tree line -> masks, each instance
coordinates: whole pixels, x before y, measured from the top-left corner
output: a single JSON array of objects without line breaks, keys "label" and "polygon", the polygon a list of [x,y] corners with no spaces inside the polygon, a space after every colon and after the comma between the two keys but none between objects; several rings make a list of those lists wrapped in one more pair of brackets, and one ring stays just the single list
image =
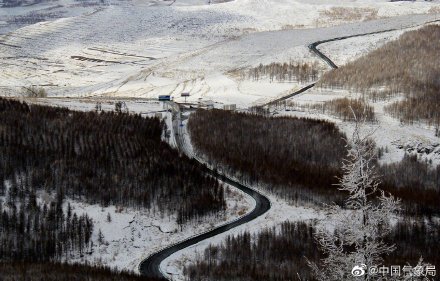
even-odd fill
[{"label": "tree line", "polygon": [[240,75],[242,79],[251,79],[257,81],[264,79],[269,79],[270,82],[299,82],[304,83],[317,80],[319,75],[319,69],[317,63],[312,64],[306,63],[296,63],[291,61],[288,63],[273,63],[265,65],[261,64],[256,67],[245,70],[240,70]]},{"label": "tree line", "polygon": [[5,203],[0,202],[0,225],[2,230],[0,233],[0,261],[53,261],[60,260],[64,257],[69,257],[72,252],[82,254],[93,246],[91,239],[90,240],[93,230],[93,222],[86,214],[78,215],[72,212],[69,204],[67,210],[63,210],[63,200],[62,195],[57,195],[55,199],[50,202],[39,203],[37,200],[36,190],[30,186],[30,183],[24,180],[18,181],[13,180],[3,182],[1,192],[3,193],[7,190]]},{"label": "tree line", "polygon": [[85,265],[71,265],[58,263],[36,262],[7,262],[3,263],[0,263],[0,280],[5,281],[14,281],[18,280],[35,281],[57,281],[61,280],[66,281],[77,281],[81,280],[94,281],[163,281],[163,279],[141,277],[132,273],[116,271],[106,267],[93,267]]},{"label": "tree line", "polygon": [[182,155],[161,140],[161,134],[166,130],[164,123],[155,118],[144,118],[138,115],[118,114],[110,112],[77,112],[66,109],[27,104],[12,100],[0,99],[0,121],[2,125],[0,132],[0,164],[2,168],[0,178],[4,180],[13,178],[18,174],[23,174],[34,187],[60,193],[74,199],[83,199],[92,204],[111,205],[118,205],[150,209],[170,214],[178,212],[182,214],[181,222],[222,210],[225,206],[223,189],[217,181],[206,174],[204,167]]},{"label": "tree line", "polygon": [[371,122],[375,122],[376,120],[374,109],[374,107],[369,104],[368,100],[360,98],[356,99],[342,98],[332,100],[323,102],[324,103],[306,104],[298,104],[292,101],[285,104],[286,108],[288,107],[293,108],[301,108],[302,110],[309,109],[315,110],[323,114],[330,114],[335,116],[345,121],[355,121],[355,116],[362,116],[366,121]]},{"label": "tree line", "polygon": [[332,199],[339,202],[340,198],[331,187],[337,182],[335,176],[340,174],[341,157],[345,154],[345,147],[344,136],[333,123],[317,120],[286,117],[270,118],[258,115],[216,110],[200,110],[190,115],[188,126],[196,153],[205,158],[210,163],[243,181],[261,185],[268,190],[291,200],[316,203]]},{"label": "tree line", "polygon": [[167,215],[176,215],[178,224],[182,227],[187,221],[224,211],[226,205],[223,186],[215,179],[209,176],[205,166],[180,154],[160,139],[166,125],[157,118],[144,118],[138,115],[107,112],[78,112],[60,108],[28,104],[14,100],[0,98],[0,261],[42,262],[68,260],[72,256],[83,255],[93,250],[93,221],[86,215],[74,213],[65,199],[79,200],[103,206],[114,205],[139,209],[148,209],[152,212]]},{"label": "tree line", "polygon": [[312,226],[304,222],[297,222],[295,223],[285,222],[280,225],[278,230],[275,228],[265,229],[257,234],[251,234],[248,232],[236,235],[230,235],[225,238],[220,245],[211,245],[204,251],[203,255],[192,264],[184,268],[185,275],[190,281],[215,280],[219,281],[228,280],[253,281],[265,280],[270,281],[298,280],[298,273],[305,280],[312,280],[312,276],[309,273],[306,257],[312,260],[317,260],[322,256],[320,252],[315,249],[313,234],[314,230]]},{"label": "tree line", "polygon": [[[319,204],[343,201],[343,194],[333,187],[341,173],[341,164],[346,151],[345,137],[334,124],[326,121],[287,117],[267,117],[259,115],[215,110],[199,110],[190,116],[188,126],[196,153],[203,157],[211,164],[244,181],[254,184],[258,184],[269,191],[295,202]],[[431,215],[440,214],[440,167],[432,167],[427,163],[420,162],[416,157],[407,156],[399,164],[383,165],[375,164],[383,181],[381,188],[402,199],[404,211],[408,214]]]},{"label": "tree line", "polygon": [[[316,280],[311,274],[307,261],[316,262],[325,255],[317,250],[315,237],[316,227],[312,222],[285,222],[276,228],[266,229],[257,234],[246,232],[235,236],[231,235],[227,237],[218,245],[210,245],[196,261],[185,268],[184,273],[189,281],[207,281],[212,280],[221,281],[225,280],[256,281],[264,280],[271,281],[296,281],[305,280],[312,281]],[[414,222],[410,220],[403,220],[398,222],[387,237],[387,242],[396,245],[396,250],[384,257],[384,266],[399,265],[416,265],[421,256],[426,261],[435,265],[440,263],[437,244],[440,239],[440,224],[433,219],[426,222]],[[348,275],[352,269],[347,269]]]},{"label": "tree line", "polygon": [[416,155],[405,154],[403,159],[399,162],[390,164],[384,164],[379,167],[382,182],[381,187],[386,190],[402,199],[405,204],[403,207],[414,213],[431,216],[439,213],[440,191],[440,165],[433,167],[429,162],[418,159]]},{"label": "tree line", "polygon": [[438,127],[440,123],[440,99],[438,94],[440,90],[440,84],[438,78],[440,74],[440,67],[436,59],[440,50],[440,25],[429,25],[420,29],[407,32],[394,41],[390,42],[350,63],[326,73],[321,78],[318,85],[322,87],[337,88],[343,88],[364,93],[374,99],[380,96],[387,97],[404,95],[405,99],[401,101],[397,101],[386,107],[386,111],[392,116],[398,118],[407,123],[422,121]]}]

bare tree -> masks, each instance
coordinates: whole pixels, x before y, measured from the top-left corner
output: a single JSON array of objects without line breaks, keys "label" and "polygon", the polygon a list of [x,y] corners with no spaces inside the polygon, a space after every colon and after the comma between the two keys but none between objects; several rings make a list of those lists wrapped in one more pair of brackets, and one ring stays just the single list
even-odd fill
[{"label": "bare tree", "polygon": [[371,276],[365,273],[366,268],[382,265],[384,255],[391,253],[396,248],[384,242],[384,238],[391,232],[392,228],[390,223],[393,215],[398,211],[400,202],[391,195],[386,194],[378,188],[380,182],[375,170],[374,164],[375,150],[373,143],[370,139],[371,134],[361,137],[360,122],[356,121],[354,133],[348,143],[348,153],[343,165],[343,175],[340,179],[339,189],[349,193],[344,206],[340,206],[335,204],[326,206],[326,211],[334,227],[333,233],[325,228],[318,228],[315,237],[319,246],[325,256],[319,265],[315,263],[309,263],[315,277],[319,280],[355,280],[352,270],[357,264],[360,268],[361,272],[355,275],[362,275],[359,280],[371,280]]},{"label": "bare tree", "polygon": [[440,83],[438,78],[440,74],[440,65],[438,61],[438,57],[440,42],[440,25],[432,24],[419,29],[406,32],[396,40],[391,41],[379,48],[339,68],[325,73],[320,79],[317,86],[333,88],[342,88],[356,92],[362,92],[367,97],[373,100],[383,99],[388,100],[393,97],[404,96],[405,98],[391,103],[385,107],[385,112],[406,123],[423,122],[431,126],[440,126],[440,120]]}]

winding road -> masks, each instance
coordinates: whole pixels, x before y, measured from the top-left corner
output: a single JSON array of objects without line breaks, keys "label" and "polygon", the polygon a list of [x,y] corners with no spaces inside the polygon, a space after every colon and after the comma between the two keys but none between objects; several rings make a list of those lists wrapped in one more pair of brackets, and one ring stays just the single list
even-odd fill
[{"label": "winding road", "polygon": [[376,31],[374,32],[364,33],[346,36],[338,37],[330,39],[315,42],[309,45],[309,49],[323,60],[333,69],[337,69],[338,67],[332,60],[320,51],[317,48],[318,45],[331,42],[343,40],[351,38],[359,37],[377,34],[389,32],[398,30],[396,29],[388,29],[386,30]]},{"label": "winding road", "polygon": [[[325,62],[333,69],[337,69],[338,67],[330,58],[320,51],[317,47],[322,44],[337,41],[358,37],[384,33],[399,30],[394,28],[395,29],[389,29],[371,32],[337,37],[329,39],[317,41],[308,45],[309,50],[319,57]],[[299,90],[281,97],[273,100],[262,105],[263,106],[269,106],[288,99],[292,97],[300,94],[314,87],[316,84],[315,82],[304,87]],[[422,25],[433,23],[440,22],[440,20],[433,20],[423,23]],[[413,26],[413,27],[422,26],[420,24]]]},{"label": "winding road", "polygon": [[[138,269],[143,276],[166,279],[160,270],[160,263],[172,254],[197,243],[222,233],[253,220],[267,212],[270,208],[270,200],[266,197],[256,191],[213,170],[209,170],[209,173],[214,177],[223,182],[239,189],[253,198],[256,202],[255,208],[248,214],[234,221],[218,227],[205,233],[200,234],[178,243],[170,246],[150,256],[141,262]],[[180,108],[178,104],[173,103],[173,131],[178,133],[178,127],[180,124]],[[177,148],[181,151],[183,151],[183,134],[179,133],[176,137]],[[195,159],[203,165],[205,164],[203,162],[195,157]]]},{"label": "winding road", "polygon": [[[140,273],[144,276],[166,279],[160,269],[160,265],[162,261],[174,253],[212,237],[222,233],[253,220],[267,212],[270,208],[271,204],[269,199],[256,191],[213,170],[209,170],[209,173],[221,181],[237,188],[249,195],[256,201],[256,206],[250,213],[234,221],[221,226],[202,234],[195,236],[166,248],[150,256],[141,262],[139,269]],[[396,28],[379,31],[359,34],[339,37],[315,42],[309,45],[309,49],[328,64],[331,68],[335,69],[339,67],[328,57],[317,48],[320,44],[352,38],[388,32],[397,30]],[[314,87],[315,82],[304,87],[297,91],[271,101],[262,106],[270,105],[287,99],[304,92]],[[174,132],[179,132],[181,113],[179,104],[173,103],[173,128]],[[176,134],[176,140],[177,146],[180,151],[184,152],[184,140],[182,132]],[[195,159],[204,165],[203,161],[195,157]],[[438,22],[438,20],[431,22]]]}]

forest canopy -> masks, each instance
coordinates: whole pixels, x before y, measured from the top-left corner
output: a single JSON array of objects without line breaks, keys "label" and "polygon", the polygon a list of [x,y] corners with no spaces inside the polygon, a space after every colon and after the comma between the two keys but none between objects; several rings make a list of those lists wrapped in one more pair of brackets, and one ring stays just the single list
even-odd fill
[{"label": "forest canopy", "polygon": [[[217,110],[200,110],[190,115],[188,126],[196,153],[205,158],[210,164],[242,180],[258,185],[287,199],[320,205],[324,203],[341,202],[344,194],[333,186],[337,183],[337,177],[341,175],[341,165],[346,152],[345,135],[338,130],[335,124],[327,121],[287,117],[268,117],[250,114]],[[414,156],[407,155],[401,162],[388,165],[381,165],[375,160],[375,164],[382,181],[381,188],[402,199],[404,211],[412,214],[429,215],[440,213],[440,166],[433,167]]]},{"label": "forest canopy", "polygon": [[[182,225],[189,220],[212,214],[217,214],[225,209],[224,190],[218,181],[207,174],[206,169],[197,162],[181,155],[160,139],[165,127],[159,119],[111,112],[76,112],[67,109],[28,104],[9,99],[0,99],[0,261],[58,261],[72,253],[82,254],[92,249],[90,236],[93,232],[93,222],[85,215],[73,213],[66,203],[66,198],[104,206],[113,205],[150,210],[165,215],[176,215],[178,224]],[[48,195],[46,199],[40,200],[43,193]]]},{"label": "forest canopy", "polygon": [[420,29],[407,32],[394,41],[390,42],[352,62],[324,74],[319,82],[319,86],[324,87],[349,89],[364,93],[374,99],[378,96],[390,97],[395,96],[405,96],[404,100],[394,102],[386,108],[387,112],[394,117],[398,118],[405,122],[411,123],[417,121],[423,121],[433,125],[440,126],[440,71],[438,56],[440,52],[440,25],[429,25]]},{"label": "forest canopy", "polygon": [[[218,245],[211,245],[205,249],[204,253],[193,263],[185,267],[185,274],[189,281],[199,281],[214,280],[218,281],[235,280],[258,281],[262,280],[273,281],[296,281],[307,280],[312,281],[316,280],[311,274],[307,261],[317,261],[325,255],[316,249],[315,233],[317,228],[312,222],[285,222],[276,227],[264,230],[257,234],[246,232],[235,236],[229,235]],[[432,264],[440,264],[440,258],[436,249],[440,237],[440,224],[434,221],[422,222],[399,221],[386,240],[396,245],[396,250],[384,258],[384,266],[396,265],[417,264],[421,256]]]},{"label": "forest canopy", "polygon": [[39,263],[17,262],[13,262],[11,263],[0,263],[0,280],[5,281],[15,281],[19,280],[34,281],[77,281],[81,280],[94,281],[163,281],[163,279],[141,277],[131,273],[114,271],[108,268],[102,267],[95,267],[79,265],[73,265],[54,263]]},{"label": "forest canopy", "polygon": [[295,200],[322,202],[329,198],[338,200],[332,187],[337,181],[335,176],[339,175],[342,158],[346,153],[344,136],[333,123],[317,120],[286,117],[272,118],[256,115],[216,110],[207,111],[199,110],[190,116],[188,127],[196,152],[207,159],[212,164],[245,181],[260,184],[271,191],[275,192],[282,196]]}]

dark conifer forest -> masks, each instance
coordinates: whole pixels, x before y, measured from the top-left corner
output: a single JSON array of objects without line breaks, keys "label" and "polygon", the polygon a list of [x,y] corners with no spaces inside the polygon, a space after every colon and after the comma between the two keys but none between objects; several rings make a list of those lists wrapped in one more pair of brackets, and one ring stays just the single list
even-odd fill
[{"label": "dark conifer forest", "polygon": [[36,281],[86,281],[164,281],[161,279],[147,278],[124,272],[116,272],[109,269],[110,268],[93,267],[77,265],[72,265],[52,263],[40,263],[18,262],[11,262],[9,263],[0,263],[0,280],[5,281],[15,281],[19,280]]},{"label": "dark conifer forest", "polygon": [[[266,188],[284,197],[296,200],[322,202],[327,198],[339,200],[331,185],[338,183],[335,176],[340,174],[340,165],[342,157],[345,153],[344,135],[340,133],[333,123],[316,120],[284,117],[278,118],[268,118],[263,116],[240,113],[233,113],[217,110],[205,111],[201,110],[191,115],[188,125],[196,152],[206,158],[209,163],[245,181],[257,184],[261,184]],[[320,190],[314,193],[310,190]]]},{"label": "dark conifer forest", "polygon": [[439,127],[440,123],[440,106],[439,95],[440,87],[438,78],[440,74],[440,66],[438,62],[438,58],[440,39],[440,25],[432,24],[416,30],[407,31],[396,40],[389,42],[381,47],[339,68],[325,73],[319,81],[319,86],[327,88],[343,88],[367,94],[370,98],[375,99],[377,95],[389,98],[395,96],[404,96],[403,100],[393,102],[385,108],[390,115],[406,123],[422,122]]},{"label": "dark conifer forest", "polygon": [[288,63],[273,63],[266,65],[260,64],[259,66],[245,70],[238,71],[242,79],[251,79],[255,81],[266,79],[272,82],[294,82],[306,83],[318,80],[319,71],[319,67],[317,63],[312,64],[304,63],[295,63],[291,61]]},{"label": "dark conifer forest", "polygon": [[[346,154],[346,144],[343,137],[334,124],[324,121],[283,117],[271,117],[214,110],[200,110],[190,116],[189,127],[196,152],[213,166],[240,179],[259,185],[270,191],[287,198],[304,202],[313,202],[320,206],[324,203],[342,202],[347,195],[337,190],[335,176],[341,175],[341,164]],[[228,236],[221,244],[207,248],[202,256],[195,262],[185,268],[185,273],[189,281],[216,280],[276,281],[299,280],[315,280],[306,260],[316,262],[324,257],[324,253],[318,250],[314,234],[317,226],[312,222],[285,222],[280,226],[252,235],[246,232],[236,236]],[[440,168],[420,160],[414,155],[406,155],[400,163],[381,165],[374,161],[382,182],[380,188],[390,192],[403,200],[403,219],[399,220],[386,238],[386,243],[396,246],[396,250],[384,258],[383,265],[406,264],[416,265],[421,257],[428,263],[439,264],[438,242],[440,238],[440,226],[438,220],[431,216],[439,213],[440,191]]]},{"label": "dark conifer forest", "polygon": [[[276,229],[267,229],[254,236],[246,232],[237,236],[228,236],[221,245],[208,247],[197,261],[185,268],[185,273],[190,281],[214,280],[218,281],[235,280],[258,281],[262,280],[273,281],[294,281],[306,280],[311,281],[315,280],[310,274],[307,260],[316,261],[324,256],[317,250],[314,236],[315,228],[312,224],[303,222],[286,222]],[[440,264],[440,257],[437,244],[440,239],[440,225],[432,220],[426,224],[407,221],[398,223],[388,238],[390,243],[396,244],[397,249],[391,255],[384,257],[384,265],[407,264],[416,265],[421,256],[426,261],[432,264]]]},{"label": "dark conifer forest", "polygon": [[276,280],[297,280],[297,273],[304,273],[303,277],[309,277],[303,280],[310,280],[310,275],[306,275],[308,271],[306,257],[312,260],[316,260],[322,256],[313,246],[314,242],[313,234],[314,230],[311,226],[303,222],[295,223],[286,222],[281,225],[279,230],[271,229],[265,229],[255,236],[247,232],[242,234],[228,236],[221,245],[217,246],[212,245],[207,248],[202,256],[192,265],[185,268],[185,274],[191,281],[212,280],[239,280],[254,281],[265,280],[269,281]]},{"label": "dark conifer forest", "polygon": [[9,99],[0,99],[0,261],[58,261],[72,253],[83,254],[92,249],[90,237],[93,231],[93,222],[85,215],[73,213],[65,198],[83,200],[92,204],[125,206],[135,208],[145,208],[165,214],[177,214],[179,224],[206,215],[221,212],[225,206],[223,187],[206,173],[204,167],[182,155],[160,139],[166,126],[156,118],[144,118],[138,115],[111,113],[77,112],[66,109],[32,105]]},{"label": "dark conifer forest", "polygon": [[[341,164],[346,154],[346,143],[343,135],[333,123],[317,120],[286,117],[266,117],[259,115],[213,110],[200,110],[190,116],[188,127],[196,153],[205,158],[209,163],[242,180],[259,185],[272,192],[294,201],[311,202],[317,204],[336,202],[341,203],[345,195],[333,185],[338,182],[337,178],[341,173]],[[407,156],[400,163],[389,165],[376,165],[382,180],[381,188],[402,199],[403,208],[408,214],[427,215],[440,214],[440,167],[432,167],[427,163],[420,162],[415,156]]]},{"label": "dark conifer forest", "polygon": [[391,164],[381,165],[379,169],[381,176],[382,188],[401,198],[405,205],[403,207],[412,213],[416,212],[419,215],[438,215],[440,212],[440,165],[433,167],[428,162],[419,160],[416,155],[407,155],[400,162]]}]

